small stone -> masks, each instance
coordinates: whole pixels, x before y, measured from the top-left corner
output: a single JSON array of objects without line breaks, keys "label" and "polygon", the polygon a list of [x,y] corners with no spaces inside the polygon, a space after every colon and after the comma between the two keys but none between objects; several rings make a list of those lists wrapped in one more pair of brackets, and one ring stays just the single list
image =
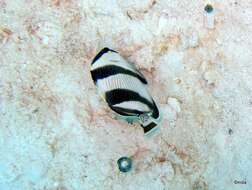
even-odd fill
[{"label": "small stone", "polygon": [[232,135],[233,134],[233,130],[230,128],[228,131],[229,135]]},{"label": "small stone", "polygon": [[131,170],[132,166],[132,159],[128,157],[121,157],[117,162],[119,170],[122,172],[127,172]]},{"label": "small stone", "polygon": [[211,13],[213,10],[213,9],[212,5],[208,4],[207,4],[204,9],[207,13]]},{"label": "small stone", "polygon": [[177,78],[175,80],[176,84],[180,84],[181,83],[181,79]]}]

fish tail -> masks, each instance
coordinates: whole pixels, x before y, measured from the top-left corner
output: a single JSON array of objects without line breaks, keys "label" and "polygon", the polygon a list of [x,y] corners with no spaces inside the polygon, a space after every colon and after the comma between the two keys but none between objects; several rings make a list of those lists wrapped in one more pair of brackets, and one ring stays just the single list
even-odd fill
[{"label": "fish tail", "polygon": [[152,121],[147,124],[143,124],[141,125],[144,131],[144,133],[146,136],[150,136],[149,135],[154,133],[155,131],[159,129],[158,124],[158,123]]},{"label": "fish tail", "polygon": [[152,114],[149,119],[146,123],[142,123],[141,125],[144,131],[144,134],[149,136],[151,134],[159,129],[159,125],[162,119],[162,117],[158,108],[153,99],[153,110]]}]

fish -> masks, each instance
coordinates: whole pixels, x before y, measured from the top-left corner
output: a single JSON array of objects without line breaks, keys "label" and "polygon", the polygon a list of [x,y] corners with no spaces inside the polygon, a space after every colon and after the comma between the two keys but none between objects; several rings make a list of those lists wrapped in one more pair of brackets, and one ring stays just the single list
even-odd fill
[{"label": "fish", "polygon": [[150,93],[148,89],[148,83],[146,79],[142,73],[131,63],[125,60],[118,52],[107,47],[104,47],[94,58],[91,63],[91,68],[90,70],[92,79],[98,90],[98,94],[102,97],[112,111],[115,112],[119,119],[123,119],[130,123],[139,122],[143,130],[145,135],[151,134],[158,129],[159,124],[161,120],[161,116],[160,111],[158,107]]}]

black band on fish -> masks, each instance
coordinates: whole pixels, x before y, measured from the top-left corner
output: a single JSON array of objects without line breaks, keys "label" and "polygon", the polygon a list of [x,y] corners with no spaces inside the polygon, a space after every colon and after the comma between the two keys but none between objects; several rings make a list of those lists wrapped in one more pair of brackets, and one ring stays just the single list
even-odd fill
[{"label": "black band on fish", "polygon": [[124,74],[132,76],[139,79],[142,83],[147,84],[147,82],[145,78],[144,78],[140,75],[139,74],[127,69],[123,68],[119,66],[113,65],[109,65],[101,67],[100,67],[93,70],[91,72],[92,77],[95,83],[98,81],[96,80],[103,79],[109,77],[113,75],[120,74]]},{"label": "black band on fish", "polygon": [[106,47],[104,48],[96,55],[91,64],[93,64],[104,54],[110,51],[117,53],[117,52],[113,50]]},{"label": "black band on fish", "polygon": [[145,113],[145,112],[133,109],[122,108],[114,106],[110,106],[111,109],[117,113],[124,116],[137,116]]},{"label": "black band on fish", "polygon": [[153,122],[152,122],[146,126],[144,126],[142,125],[144,132],[145,133],[147,133],[155,127],[157,126],[157,124]]},{"label": "black band on fish", "polygon": [[156,119],[159,117],[159,112],[158,108],[155,103],[153,99],[153,111],[152,116],[155,120]]},{"label": "black band on fish", "polygon": [[105,98],[107,102],[110,106],[114,106],[113,105],[128,101],[138,101],[145,104],[146,105],[150,108],[153,109],[153,103],[148,100],[145,98],[141,96],[136,92],[126,89],[116,89],[109,91],[105,93]]}]

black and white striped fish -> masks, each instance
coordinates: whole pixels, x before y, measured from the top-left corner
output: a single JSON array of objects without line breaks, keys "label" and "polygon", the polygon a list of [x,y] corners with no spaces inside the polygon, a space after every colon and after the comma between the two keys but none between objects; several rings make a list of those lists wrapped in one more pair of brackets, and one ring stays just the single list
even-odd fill
[{"label": "black and white striped fish", "polygon": [[145,134],[148,134],[158,128],[157,126],[161,119],[158,107],[156,105],[147,88],[147,81],[143,75],[137,70],[135,66],[129,63],[119,55],[119,53],[109,48],[105,47],[96,55],[91,64],[91,75],[94,82],[98,89],[99,94],[104,98],[110,108],[115,112],[123,119],[127,120],[129,122],[138,121],[140,122]]}]

